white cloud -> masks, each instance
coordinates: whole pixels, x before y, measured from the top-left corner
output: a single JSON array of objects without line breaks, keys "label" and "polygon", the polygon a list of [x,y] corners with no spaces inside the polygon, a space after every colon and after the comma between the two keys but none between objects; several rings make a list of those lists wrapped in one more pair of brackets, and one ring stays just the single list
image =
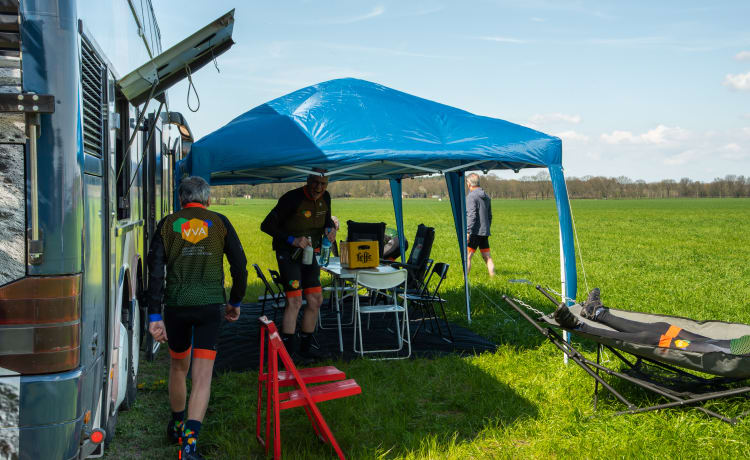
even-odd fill
[{"label": "white cloud", "polygon": [[565,131],[557,133],[554,135],[565,141],[575,141],[584,142],[584,143],[589,141],[589,137],[585,135],[572,130],[567,130],[569,131]]},{"label": "white cloud", "polygon": [[509,37],[489,36],[478,37],[479,39],[487,41],[492,41],[497,42],[508,43],[521,44],[526,43],[526,40],[518,39]]},{"label": "white cloud", "polygon": [[383,15],[385,12],[385,8],[381,5],[377,5],[369,12],[358,16],[350,17],[336,18],[332,18],[322,22],[325,24],[335,24],[339,25],[356,23],[374,18]]},{"label": "white cloud", "polygon": [[636,138],[630,131],[622,131],[616,130],[609,134],[603,133],[600,138],[606,143],[610,144],[633,143],[635,142]]},{"label": "white cloud", "polygon": [[740,51],[735,57],[736,60],[750,60],[750,51]]},{"label": "white cloud", "polygon": [[660,125],[655,128],[641,135],[641,139],[646,143],[659,144],[663,144],[669,142],[683,140],[687,138],[689,134],[686,130],[678,127],[671,128],[664,125]]},{"label": "white cloud", "polygon": [[529,119],[534,123],[564,122],[576,124],[580,123],[581,119],[581,115],[572,115],[560,113],[550,113],[548,114],[535,114]]},{"label": "white cloud", "polygon": [[731,89],[741,91],[746,90],[750,90],[750,72],[743,74],[727,74],[723,83],[723,84]]},{"label": "white cloud", "polygon": [[628,143],[635,144],[669,144],[684,140],[689,137],[689,132],[679,127],[670,127],[663,125],[658,126],[640,135],[634,135],[631,131],[615,130],[611,134],[603,133],[600,138],[607,144],[624,144]]},{"label": "white cloud", "polygon": [[726,145],[721,149],[725,151],[720,156],[721,158],[734,161],[742,160],[750,158],[750,149],[743,149],[738,143],[733,142]]},{"label": "white cloud", "polygon": [[667,157],[663,160],[663,164],[671,166],[676,166],[683,165],[689,162],[698,156],[698,153],[694,150],[687,150],[678,154]]}]

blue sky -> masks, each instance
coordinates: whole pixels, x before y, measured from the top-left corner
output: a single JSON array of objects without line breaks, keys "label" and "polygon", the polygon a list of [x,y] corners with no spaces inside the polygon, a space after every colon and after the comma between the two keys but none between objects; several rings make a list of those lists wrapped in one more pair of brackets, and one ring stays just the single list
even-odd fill
[{"label": "blue sky", "polygon": [[598,175],[648,180],[688,178],[707,181],[730,174],[750,176],[750,1],[465,1],[224,1],[153,0],[165,50],[231,8],[235,8],[234,47],[217,59],[220,73],[210,64],[192,77],[202,102],[198,113],[190,113],[186,105],[187,85],[182,83],[170,92],[170,108],[186,115],[197,139],[211,132],[238,115],[262,103],[308,85],[335,78],[348,77],[361,78],[482,115],[500,118],[562,137],[564,165],[567,176]]}]

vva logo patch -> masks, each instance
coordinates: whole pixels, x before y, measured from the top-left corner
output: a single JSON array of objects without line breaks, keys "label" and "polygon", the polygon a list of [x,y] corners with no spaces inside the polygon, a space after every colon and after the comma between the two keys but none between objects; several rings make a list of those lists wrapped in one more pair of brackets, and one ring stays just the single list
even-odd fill
[{"label": "vva logo patch", "polygon": [[184,218],[178,218],[173,224],[173,232],[181,233],[182,239],[194,244],[200,241],[208,236],[208,228],[212,226],[212,221],[205,221],[195,218],[189,220]]}]

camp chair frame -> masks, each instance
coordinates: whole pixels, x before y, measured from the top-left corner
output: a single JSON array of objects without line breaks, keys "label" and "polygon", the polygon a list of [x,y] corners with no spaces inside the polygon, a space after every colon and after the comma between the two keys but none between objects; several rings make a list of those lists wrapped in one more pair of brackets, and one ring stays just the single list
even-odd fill
[{"label": "camp chair frame", "polygon": [[381,261],[398,268],[404,268],[408,270],[409,274],[409,280],[408,289],[421,289],[428,272],[427,262],[430,258],[435,236],[435,231],[434,227],[429,227],[423,224],[419,224],[409,256],[406,263],[391,261]]},{"label": "camp chair frame", "polygon": [[[743,381],[747,379],[726,377],[704,378],[681,369],[649,358],[635,355],[635,363],[626,358],[623,354],[631,354],[607,345],[598,344],[597,358],[596,362],[589,360],[550,326],[542,327],[539,322],[549,323],[542,317],[535,320],[512,300],[503,294],[503,299],[536,329],[590,376],[594,379],[593,407],[596,411],[598,399],[598,389],[600,385],[626,406],[626,410],[616,412],[613,416],[638,413],[675,407],[692,406],[706,414],[733,425],[750,413],[746,411],[733,418],[698,405],[713,400],[750,393],[750,386],[726,389],[727,385]],[[639,407],[628,400],[602,377],[602,373],[627,381],[672,401],[644,407]],[[675,378],[682,378],[682,388],[663,382],[667,379],[656,380],[643,368],[643,361],[661,370],[672,373]],[[628,367],[628,373],[619,372],[601,364],[601,351],[606,348]],[[537,286],[538,290],[558,306],[557,301],[543,288]],[[685,390],[685,386],[695,391]]]},{"label": "camp chair frame", "polygon": [[[284,309],[286,305],[286,300],[283,288],[279,289],[277,284],[278,293],[271,285],[258,264],[254,263],[253,266],[256,272],[258,279],[260,279],[264,286],[264,294],[258,298],[261,304],[261,316],[265,315],[266,302],[271,302],[274,313],[274,321],[277,319],[278,311]],[[273,276],[272,270],[268,272]]]},{"label": "camp chair frame", "polygon": [[[419,292],[415,294],[407,292],[406,297],[409,302],[421,311],[421,319],[420,323],[414,331],[411,338],[416,337],[419,331],[425,324],[425,320],[428,319],[432,331],[436,328],[441,338],[447,342],[453,343],[454,339],[450,325],[448,322],[444,307],[446,300],[442,298],[439,292],[441,286],[447,275],[449,264],[443,262],[439,262],[431,265],[432,269]],[[437,304],[441,311],[447,330],[449,338],[444,335],[435,306]],[[430,283],[434,283],[434,288],[430,288]],[[433,277],[436,277],[437,281],[433,282]]]},{"label": "camp chair frame", "polygon": [[[316,404],[320,402],[361,394],[361,387],[352,379],[347,379],[343,372],[332,366],[297,369],[285,347],[275,324],[262,315],[258,320],[260,324],[260,349],[256,421],[256,438],[265,449],[267,455],[270,447],[269,440],[273,436],[274,459],[281,459],[281,439],[280,410],[303,406],[316,435],[322,442],[330,444],[341,460],[345,458],[336,440]],[[293,391],[279,392],[280,387],[295,387]],[[265,407],[265,432],[263,433],[263,407]],[[279,359],[283,365],[286,371],[279,371]],[[322,385],[307,387],[318,383]],[[271,429],[272,425],[274,430],[272,436]]]}]

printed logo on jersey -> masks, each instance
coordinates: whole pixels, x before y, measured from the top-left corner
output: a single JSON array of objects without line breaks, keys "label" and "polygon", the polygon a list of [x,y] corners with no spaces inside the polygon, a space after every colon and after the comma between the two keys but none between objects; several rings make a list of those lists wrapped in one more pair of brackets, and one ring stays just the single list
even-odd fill
[{"label": "printed logo on jersey", "polygon": [[676,339],[674,343],[675,347],[676,347],[680,349],[684,349],[688,347],[690,345],[690,341],[682,339],[678,339],[677,341]]},{"label": "printed logo on jersey", "polygon": [[212,226],[212,222],[209,220],[205,221],[195,218],[191,219],[179,218],[173,224],[173,231],[181,234],[183,240],[195,244],[208,236],[208,228]]},{"label": "printed logo on jersey", "polygon": [[304,213],[305,218],[310,218],[312,214],[311,215],[311,211],[307,210]]}]

